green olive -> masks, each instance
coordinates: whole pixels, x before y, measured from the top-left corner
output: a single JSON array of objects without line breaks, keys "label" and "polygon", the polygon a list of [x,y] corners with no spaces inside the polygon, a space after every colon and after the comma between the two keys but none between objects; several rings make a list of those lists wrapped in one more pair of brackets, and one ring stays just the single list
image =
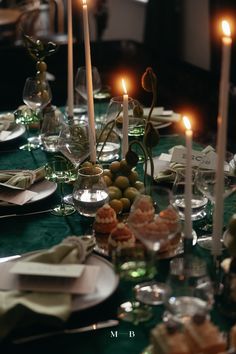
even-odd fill
[{"label": "green olive", "polygon": [[46,72],[47,68],[47,64],[43,61],[37,61],[36,66],[37,70],[41,72]]}]

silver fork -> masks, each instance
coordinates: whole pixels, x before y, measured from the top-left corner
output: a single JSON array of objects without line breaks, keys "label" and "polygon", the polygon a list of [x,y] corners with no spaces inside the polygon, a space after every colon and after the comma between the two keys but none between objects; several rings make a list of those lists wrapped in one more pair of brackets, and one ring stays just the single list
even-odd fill
[{"label": "silver fork", "polygon": [[44,210],[32,212],[25,213],[13,214],[0,215],[0,219],[5,218],[17,217],[24,216],[33,215],[46,213],[51,211],[53,209],[46,209],[48,210]]}]

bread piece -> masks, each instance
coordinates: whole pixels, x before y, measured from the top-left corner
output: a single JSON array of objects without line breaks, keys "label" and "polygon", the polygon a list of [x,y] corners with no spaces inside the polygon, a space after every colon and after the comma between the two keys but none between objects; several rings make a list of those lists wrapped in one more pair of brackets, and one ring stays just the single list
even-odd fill
[{"label": "bread piece", "polygon": [[184,331],[186,338],[186,340],[191,350],[191,354],[218,354],[225,351],[227,346],[226,342],[216,326],[205,317],[207,316],[200,314],[196,314],[190,320],[186,322],[184,327]]},{"label": "bread piece", "polygon": [[186,342],[185,336],[178,327],[174,325],[174,326],[167,324],[163,323],[156,326],[151,332],[151,341],[153,345],[153,354],[192,354]]},{"label": "bread piece", "polygon": [[229,336],[229,341],[230,349],[234,349],[236,352],[236,325],[235,325],[231,328]]}]

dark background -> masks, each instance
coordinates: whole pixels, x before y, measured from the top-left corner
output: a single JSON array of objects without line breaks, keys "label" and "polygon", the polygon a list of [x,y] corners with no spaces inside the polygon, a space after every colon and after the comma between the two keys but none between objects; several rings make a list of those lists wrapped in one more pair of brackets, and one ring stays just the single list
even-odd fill
[{"label": "dark background", "polygon": [[[145,105],[150,105],[151,99],[150,94],[145,93],[141,86],[141,77],[147,66],[152,66],[158,77],[158,104],[179,112],[188,111],[196,117],[197,123],[195,129],[196,136],[214,143],[216,128],[218,104],[218,89],[220,73],[221,51],[221,38],[216,36],[215,23],[224,14],[236,19],[236,5],[234,0],[210,0],[210,14],[209,23],[211,35],[211,66],[209,72],[181,60],[182,40],[183,36],[182,19],[182,0],[149,0],[147,7],[143,43],[137,43],[131,40],[103,41],[95,41],[91,43],[91,49],[92,63],[99,68],[103,83],[111,86],[113,95],[117,94],[114,84],[114,77],[128,70],[135,83],[133,90],[130,94],[141,101]],[[25,48],[21,45],[16,46],[9,42],[2,41],[0,45],[0,110],[13,110],[22,103],[22,91],[26,77],[35,74],[35,63],[29,56]],[[51,85],[53,96],[53,104],[60,106],[65,105],[67,94],[67,44],[61,44],[57,53],[47,59],[48,71],[54,75],[56,79]],[[236,110],[235,86],[236,82],[236,66],[233,65],[235,56],[235,34],[233,34],[232,62],[231,67],[231,85],[229,103],[229,123],[228,142],[231,149],[235,148],[234,138]],[[84,47],[79,38],[75,38],[74,51],[74,71],[79,66],[84,64]],[[161,30],[165,27],[166,31]]]}]

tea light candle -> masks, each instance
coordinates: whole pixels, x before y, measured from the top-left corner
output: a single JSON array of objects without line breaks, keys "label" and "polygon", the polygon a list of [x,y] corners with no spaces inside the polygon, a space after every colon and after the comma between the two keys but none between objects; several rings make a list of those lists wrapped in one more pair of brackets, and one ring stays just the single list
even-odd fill
[{"label": "tea light candle", "polygon": [[185,116],[184,115],[183,120],[186,130],[185,129],[186,149],[186,160],[185,181],[185,218],[184,233],[184,237],[187,239],[192,239],[192,220],[191,216],[192,212],[192,132],[191,125],[189,119]]},{"label": "tea light candle", "polygon": [[227,128],[228,99],[229,87],[230,60],[232,39],[231,38],[231,32],[229,24],[227,21],[222,21],[222,28],[224,36],[222,38],[222,57],[221,70],[220,89],[219,98],[217,138],[217,146],[216,150],[217,154],[216,180],[215,189],[215,206],[213,218],[213,231],[212,254],[213,256],[217,256],[221,255],[222,251],[221,239],[222,235],[223,225],[224,191],[224,165],[226,150]]},{"label": "tea light candle", "polygon": [[85,53],[86,71],[87,93],[88,112],[89,126],[89,138],[90,154],[90,158],[91,162],[96,162],[96,136],[95,131],[94,108],[93,90],[92,75],[91,58],[90,47],[90,39],[89,32],[88,15],[88,11],[87,4],[86,0],[82,0],[83,4],[83,25],[84,33]]},{"label": "tea light candle", "polygon": [[122,130],[123,134],[122,147],[122,158],[125,158],[125,156],[128,151],[128,96],[126,87],[124,79],[122,79],[122,84],[124,93],[123,96],[123,123]]},{"label": "tea light candle", "polygon": [[68,116],[69,118],[73,118],[74,100],[74,92],[73,71],[73,44],[72,23],[72,5],[71,0],[68,0],[67,3],[68,24],[68,72],[67,85],[67,89],[68,99],[67,97],[68,103]]}]

